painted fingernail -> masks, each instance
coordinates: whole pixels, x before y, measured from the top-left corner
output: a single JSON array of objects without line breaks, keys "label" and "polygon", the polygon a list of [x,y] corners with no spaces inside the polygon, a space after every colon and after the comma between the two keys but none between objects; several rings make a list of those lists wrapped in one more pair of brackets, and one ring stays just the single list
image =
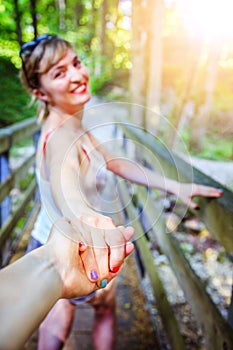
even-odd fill
[{"label": "painted fingernail", "polygon": [[86,247],[85,243],[83,242],[79,242],[79,246],[80,250],[84,250]]},{"label": "painted fingernail", "polygon": [[90,274],[91,278],[91,279],[96,280],[98,279],[98,272],[97,274],[96,270],[92,270]]},{"label": "painted fingernail", "polygon": [[200,210],[200,207],[198,206],[193,209],[197,210]]},{"label": "painted fingernail", "polygon": [[218,190],[220,197],[223,193],[223,189],[219,188],[216,190]]},{"label": "painted fingernail", "polygon": [[101,288],[105,288],[107,285],[107,279],[105,279],[101,281]]},{"label": "painted fingernail", "polygon": [[114,266],[111,270],[111,272],[116,273],[120,270],[120,266]]}]

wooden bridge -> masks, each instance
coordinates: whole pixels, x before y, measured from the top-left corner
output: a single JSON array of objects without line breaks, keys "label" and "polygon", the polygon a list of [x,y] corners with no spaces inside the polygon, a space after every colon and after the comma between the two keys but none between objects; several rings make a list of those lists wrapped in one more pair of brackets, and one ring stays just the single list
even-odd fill
[{"label": "wooden bridge", "polygon": [[[228,305],[228,315],[222,315],[208,292],[205,284],[192,267],[174,233],[164,212],[164,200],[159,191],[150,191],[139,186],[134,186],[112,179],[112,185],[118,190],[119,200],[114,214],[119,222],[131,223],[136,229],[136,254],[127,260],[124,269],[117,282],[117,312],[118,332],[117,349],[186,349],[229,350],[233,349],[233,303]],[[0,216],[1,226],[0,237],[1,257],[2,267],[23,254],[35,219],[39,209],[39,203],[36,194],[36,185],[33,173],[34,151],[33,143],[39,129],[34,118],[1,130],[0,137],[0,165],[1,187],[0,196],[1,201]],[[139,153],[140,161],[151,167],[159,163],[165,176],[187,182],[193,182],[224,188],[221,184],[206,176],[177,155],[170,152],[150,135],[123,123],[117,123],[114,131],[125,154],[130,155]],[[228,256],[232,259],[233,247],[233,193],[225,187],[222,198],[212,200],[202,198],[197,201],[201,210],[186,214],[198,217]],[[159,268],[155,262],[154,256],[155,250],[165,257],[185,297],[186,303],[192,310],[192,315],[201,335],[201,343],[192,347],[188,336],[184,333],[177,309],[171,302]],[[83,305],[77,309],[74,325],[70,336],[65,346],[65,350],[76,349],[92,349],[91,330],[93,311],[89,306]],[[16,156],[21,142],[23,142],[22,150],[33,150],[23,157],[23,163],[16,164]],[[35,333],[26,345],[24,349],[36,349],[36,341],[37,333]],[[146,152],[138,151],[133,143],[146,147]],[[25,139],[31,139],[25,147]],[[181,207],[177,206],[178,213]]]}]

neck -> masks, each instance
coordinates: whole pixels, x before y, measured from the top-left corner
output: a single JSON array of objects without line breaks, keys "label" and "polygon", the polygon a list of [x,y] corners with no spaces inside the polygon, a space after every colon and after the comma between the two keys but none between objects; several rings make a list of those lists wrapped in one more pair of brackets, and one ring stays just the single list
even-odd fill
[{"label": "neck", "polygon": [[78,129],[82,128],[83,109],[80,109],[80,111],[76,111],[75,113],[68,113],[54,106],[51,106],[50,109],[49,114],[49,118],[52,123],[58,125],[65,123],[71,128],[74,129]]}]

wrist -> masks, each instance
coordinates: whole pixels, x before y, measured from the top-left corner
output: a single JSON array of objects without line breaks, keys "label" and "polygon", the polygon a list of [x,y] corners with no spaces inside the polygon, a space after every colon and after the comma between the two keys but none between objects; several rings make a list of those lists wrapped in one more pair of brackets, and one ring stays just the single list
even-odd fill
[{"label": "wrist", "polygon": [[51,294],[56,301],[62,297],[63,289],[62,272],[56,256],[48,243],[40,248],[39,248],[32,252],[32,264],[38,272],[38,278],[43,278],[44,282],[47,287],[49,292],[53,291]]},{"label": "wrist", "polygon": [[179,194],[180,190],[180,183],[177,182],[177,181],[169,179],[170,180],[166,180],[165,187],[166,185],[166,192],[172,194],[176,195],[177,196]]}]

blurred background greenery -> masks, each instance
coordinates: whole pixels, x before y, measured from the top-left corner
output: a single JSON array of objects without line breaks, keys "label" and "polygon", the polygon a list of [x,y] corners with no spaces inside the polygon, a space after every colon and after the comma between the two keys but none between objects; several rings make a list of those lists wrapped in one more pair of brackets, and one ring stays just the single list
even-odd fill
[{"label": "blurred background greenery", "polygon": [[[176,137],[178,131],[192,155],[210,159],[225,160],[233,160],[233,116],[233,28],[231,18],[233,3],[229,0],[216,1],[204,0],[58,0],[10,0],[6,1],[0,0],[0,82],[1,86],[0,99],[0,126],[3,127],[18,121],[35,115],[35,107],[29,108],[30,98],[22,88],[19,79],[19,69],[21,64],[18,52],[21,44],[43,33],[55,33],[71,41],[77,49],[80,56],[91,72],[91,83],[92,93],[107,99],[128,102],[146,107],[137,116],[131,111],[129,118],[161,137],[173,148],[178,147]],[[165,129],[163,124],[158,125],[149,111],[164,115],[174,126],[175,133]]]}]

